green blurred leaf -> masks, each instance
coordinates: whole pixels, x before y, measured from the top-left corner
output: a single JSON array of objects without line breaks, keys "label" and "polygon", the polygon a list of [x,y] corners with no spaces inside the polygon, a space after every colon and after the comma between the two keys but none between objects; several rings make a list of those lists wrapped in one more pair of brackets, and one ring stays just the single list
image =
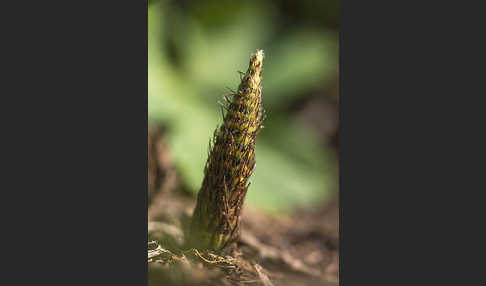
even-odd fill
[{"label": "green blurred leaf", "polygon": [[[149,47],[148,82],[148,108],[149,122],[165,123],[168,127],[168,136],[169,146],[174,155],[176,167],[178,168],[182,178],[192,191],[197,192],[202,180],[207,151],[208,141],[217,123],[217,113],[209,112],[201,100],[196,97],[197,93],[193,86],[168,64],[161,52],[160,42],[155,40],[161,27],[157,19],[161,18],[161,12],[155,4],[149,8]],[[218,107],[214,102],[215,111]]]},{"label": "green blurred leaf", "polygon": [[278,106],[288,102],[288,100],[320,85],[325,84],[327,79],[332,79],[337,72],[337,37],[330,33],[322,33],[314,32],[309,30],[301,29],[292,32],[285,38],[268,49],[265,60],[264,76],[265,102],[268,106]]},{"label": "green blurred leaf", "polygon": [[[287,121],[287,128],[280,130],[281,134],[274,141],[262,140],[258,141],[256,152],[257,165],[248,194],[248,202],[256,205],[262,209],[275,212],[288,210],[297,206],[307,206],[323,202],[335,188],[337,184],[335,180],[336,175],[331,165],[330,159],[318,144],[311,131]],[[263,129],[262,133],[267,130]]]},{"label": "green blurred leaf", "polygon": [[185,57],[185,67],[190,77],[192,77],[199,88],[215,88],[220,89],[229,86],[233,88],[238,87],[239,81],[238,70],[245,72],[248,66],[248,62],[250,55],[263,45],[264,41],[273,28],[270,20],[257,5],[245,5],[239,9],[233,10],[232,17],[228,18],[229,22],[222,23],[217,29],[205,29],[201,26],[195,24],[190,26],[189,35],[181,48],[183,49]]}]

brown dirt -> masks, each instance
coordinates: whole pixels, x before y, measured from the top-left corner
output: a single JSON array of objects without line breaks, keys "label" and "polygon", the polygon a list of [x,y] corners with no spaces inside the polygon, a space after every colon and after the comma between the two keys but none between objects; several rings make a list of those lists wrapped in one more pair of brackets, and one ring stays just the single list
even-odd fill
[{"label": "brown dirt", "polygon": [[263,213],[247,205],[244,208],[242,216],[242,231],[238,242],[219,253],[213,253],[208,251],[184,248],[184,234],[195,205],[195,198],[179,190],[181,185],[172,166],[167,149],[161,140],[161,132],[155,133],[149,132],[149,168],[149,192],[148,227],[149,241],[148,252],[149,286],[168,285],[338,285],[339,256],[338,201],[334,200],[319,208],[295,211],[291,214],[272,216]]}]

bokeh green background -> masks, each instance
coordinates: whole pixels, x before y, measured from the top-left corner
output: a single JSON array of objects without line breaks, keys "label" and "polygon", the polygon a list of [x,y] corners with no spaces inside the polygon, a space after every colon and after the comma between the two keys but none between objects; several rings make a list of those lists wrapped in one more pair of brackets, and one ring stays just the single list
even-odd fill
[{"label": "bokeh green background", "polygon": [[263,77],[262,100],[266,113],[265,127],[258,137],[256,151],[257,166],[245,201],[269,212],[286,211],[292,208],[322,203],[331,197],[337,190],[338,173],[336,141],[337,133],[339,8],[337,0],[320,1],[169,1],[149,1],[148,22],[148,106],[149,124],[164,126],[171,151],[178,171],[187,189],[196,195],[202,181],[209,141],[216,127],[222,120],[221,110],[218,104],[224,94],[237,89],[240,79],[239,71],[245,72],[251,55],[257,49],[263,49],[265,53]]}]

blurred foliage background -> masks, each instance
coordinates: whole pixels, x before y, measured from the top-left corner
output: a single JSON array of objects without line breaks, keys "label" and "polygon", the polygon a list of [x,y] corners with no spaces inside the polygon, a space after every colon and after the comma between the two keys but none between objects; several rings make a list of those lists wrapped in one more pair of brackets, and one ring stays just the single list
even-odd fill
[{"label": "blurred foliage background", "polygon": [[164,126],[169,144],[178,171],[187,189],[196,195],[202,182],[209,141],[217,125],[223,121],[218,103],[224,94],[237,89],[240,79],[239,71],[246,72],[250,55],[258,49],[265,50],[263,77],[262,100],[267,116],[257,141],[256,154],[257,166],[245,201],[269,212],[286,211],[292,208],[321,203],[337,192],[338,172],[338,47],[339,13],[337,0],[305,1],[226,1],[222,0],[176,1],[149,1],[148,22],[148,112],[150,125]]}]

